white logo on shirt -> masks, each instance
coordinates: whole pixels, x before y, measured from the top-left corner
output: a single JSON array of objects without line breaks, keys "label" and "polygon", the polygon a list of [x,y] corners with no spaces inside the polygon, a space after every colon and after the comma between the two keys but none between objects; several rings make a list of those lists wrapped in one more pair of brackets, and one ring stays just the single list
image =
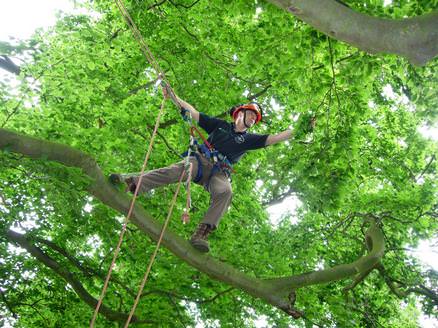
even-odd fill
[{"label": "white logo on shirt", "polygon": [[244,142],[245,140],[244,136],[242,135],[236,135],[234,139],[237,144],[240,144]]}]

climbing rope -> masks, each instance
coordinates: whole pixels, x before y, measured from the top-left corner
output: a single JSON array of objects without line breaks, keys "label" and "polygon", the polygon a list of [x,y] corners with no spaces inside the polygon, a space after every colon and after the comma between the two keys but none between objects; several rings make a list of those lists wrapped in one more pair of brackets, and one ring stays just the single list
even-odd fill
[{"label": "climbing rope", "polygon": [[158,62],[151,51],[138,28],[121,0],[114,0],[121,14],[124,18],[134,37],[137,41],[139,45],[142,52],[146,59],[153,67],[159,78],[164,82],[164,86],[169,93],[172,99],[175,103],[179,102],[175,101],[174,92],[167,79],[164,72],[161,68]]},{"label": "climbing rope", "polygon": [[124,18],[127,24],[140,46],[141,51],[148,61],[153,67],[156,73],[160,75],[161,74],[163,78],[165,77],[164,73],[161,69],[157,61],[150,50],[141,34],[126,8],[121,0],[114,0],[120,12]]},{"label": "climbing rope", "polygon": [[[191,205],[191,198],[190,185],[192,177],[192,168],[193,170],[192,164],[190,161],[191,153],[196,150],[194,149],[195,145],[195,140],[192,134],[190,134],[190,138],[189,147],[187,151],[184,155],[185,155],[184,165],[187,176],[185,184],[187,192],[186,199],[186,205],[183,214],[181,215],[181,219],[184,224],[188,223],[190,219],[189,212]],[[181,113],[185,122],[192,126],[193,126],[191,113],[186,110],[182,110]]]},{"label": "climbing rope", "polygon": [[149,145],[142,168],[140,173],[140,177],[138,182],[132,199],[130,205],[128,213],[125,218],[119,238],[118,244],[117,244],[110,267],[105,280],[103,288],[94,312],[93,317],[90,324],[90,328],[93,328],[98,313],[107,289],[108,285],[115,262],[118,256],[123,239],[124,235],[126,231],[127,224],[132,214],[133,210],[137,197],[145,169],[151,153],[156,134],[158,129],[161,116],[164,110],[164,105],[167,97],[163,97],[163,98],[151,138]]},{"label": "climbing rope", "polygon": [[176,190],[174,194],[170,208],[166,219],[161,231],[157,244],[153,253],[150,259],[147,269],[140,286],[134,303],[132,307],[128,318],[125,324],[124,328],[128,327],[137,306],[148,278],[150,271],[154,261],[159,249],[163,237],[169,221],[171,217],[176,200],[180,190],[181,182],[183,178],[185,171],[184,167],[180,176]]},{"label": "climbing rope", "polygon": [[[183,224],[185,224],[189,223],[190,217],[189,213],[191,206],[191,192],[190,187],[192,176],[192,172],[193,168],[192,163],[189,163],[189,168],[187,173],[186,188],[187,192],[186,201],[186,206],[183,213],[181,217]],[[187,156],[188,160],[191,157]]]},{"label": "climbing rope", "polygon": [[[164,95],[156,121],[149,145],[141,171],[139,181],[137,182],[135,191],[126,217],[124,221],[117,246],[107,275],[104,284],[101,294],[98,301],[89,328],[93,328],[101,305],[106,292],[114,265],[119,253],[128,222],[132,214],[147,163],[149,159],[156,134],[158,129],[161,116],[164,110],[164,105],[168,95],[172,98],[173,102],[178,103],[173,90],[167,81],[164,72],[159,65],[143,38],[140,32],[123,4],[122,0],[115,0],[116,4],[138,43],[143,54],[147,60],[153,67],[158,76],[157,80],[164,84],[163,88],[167,91]],[[177,188],[165,222],[162,229],[154,252],[151,258],[140,287],[135,301],[125,325],[125,328],[128,327],[137,306],[159,248],[166,228],[170,219],[180,188],[181,182],[185,172],[188,172],[188,179],[191,179],[191,174],[192,168],[191,163],[186,163],[179,180]]]}]

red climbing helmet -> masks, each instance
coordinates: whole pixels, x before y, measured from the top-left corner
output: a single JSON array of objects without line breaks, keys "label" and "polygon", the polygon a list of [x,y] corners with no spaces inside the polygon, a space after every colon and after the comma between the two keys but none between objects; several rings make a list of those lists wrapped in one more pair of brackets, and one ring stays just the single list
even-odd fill
[{"label": "red climbing helmet", "polygon": [[237,119],[236,118],[238,114],[241,110],[250,110],[254,112],[257,116],[255,124],[256,124],[262,120],[263,113],[262,112],[262,108],[259,104],[255,102],[253,102],[246,104],[242,104],[232,107],[229,112],[233,119]]}]

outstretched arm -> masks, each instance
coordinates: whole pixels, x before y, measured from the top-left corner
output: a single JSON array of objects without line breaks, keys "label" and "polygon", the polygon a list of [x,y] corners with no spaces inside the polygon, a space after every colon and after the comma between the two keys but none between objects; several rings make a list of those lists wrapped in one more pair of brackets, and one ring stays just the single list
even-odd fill
[{"label": "outstretched arm", "polygon": [[290,129],[284,131],[274,135],[269,135],[267,139],[265,144],[266,146],[271,145],[288,140],[289,139],[292,137],[292,130]]},{"label": "outstretched arm", "polygon": [[192,105],[185,101],[179,98],[176,94],[164,87],[163,90],[163,94],[171,99],[175,105],[179,108],[187,109],[190,113],[192,118],[193,119],[197,122],[199,122],[199,113]]},{"label": "outstretched arm", "polygon": [[[293,131],[292,129],[288,129],[275,135],[269,135],[266,141],[265,146],[271,145],[274,144],[285,141],[293,137]],[[312,132],[315,127],[316,123],[316,116],[311,114],[307,115],[306,114],[303,118],[306,126],[303,130],[302,124],[304,123],[298,124],[298,132],[303,131],[305,132],[303,133],[308,133]],[[308,122],[307,121],[307,116],[311,116]],[[296,131],[295,136],[297,133]]]}]

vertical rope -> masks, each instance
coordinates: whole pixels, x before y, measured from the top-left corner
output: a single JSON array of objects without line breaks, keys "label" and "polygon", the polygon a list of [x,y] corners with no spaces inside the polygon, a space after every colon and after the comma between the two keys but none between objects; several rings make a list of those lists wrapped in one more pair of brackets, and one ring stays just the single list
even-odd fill
[{"label": "vertical rope", "polygon": [[[120,251],[121,244],[126,230],[127,223],[132,214],[134,206],[138,193],[141,182],[152,148],[156,133],[158,129],[159,123],[164,107],[166,97],[164,97],[161,106],[160,112],[159,112],[149,146],[136,188],[128,213],[124,221],[121,233],[120,234],[119,239],[105,282],[90,324],[90,328],[93,328],[103,299],[105,295],[114,265]],[[170,90],[173,95],[173,90],[167,81],[164,72],[159,65],[143,38],[140,32],[123,3],[121,0],[114,0],[118,8],[137,41],[144,56],[154,69],[159,77],[166,82],[166,88]],[[131,313],[127,323],[129,326],[129,321],[131,320],[132,314]],[[178,191],[179,193],[179,186]]]},{"label": "vertical rope", "polygon": [[186,206],[183,214],[182,215],[182,220],[183,224],[187,224],[188,223],[190,219],[190,215],[189,213],[191,205],[191,192],[190,188],[192,177],[193,166],[191,162],[189,165],[188,174],[186,182],[187,197],[186,198]]},{"label": "vertical rope", "polygon": [[127,216],[125,218],[123,225],[112,261],[104,283],[104,285],[100,296],[94,312],[93,317],[90,323],[90,328],[93,328],[101,305],[106,292],[111,275],[117,258],[120,251],[121,246],[128,222],[132,214],[138,193],[146,166],[149,159],[152,148],[159,125],[160,120],[162,114],[164,110],[164,106],[166,99],[164,96],[160,108],[151,138],[149,145],[148,151],[147,151],[138,182],[133,196]]},{"label": "vertical rope", "polygon": [[149,263],[147,269],[140,286],[134,303],[131,310],[128,318],[125,324],[124,328],[128,327],[134,313],[138,304],[145,285],[147,281],[150,272],[156,256],[158,252],[166,228],[171,217],[176,200],[179,193],[182,180],[185,172],[184,166],[181,175],[179,179],[177,187],[173,197],[171,205],[166,219],[163,226],[156,246]]},{"label": "vertical rope", "polygon": [[146,43],[142,35],[129,13],[121,0],[115,0],[116,5],[124,18],[132,33],[139,44],[142,52],[150,64],[151,64],[158,75],[161,75],[162,79],[166,82],[168,88],[170,89],[171,93],[173,93],[173,90],[167,80],[164,72],[161,68],[158,62],[155,58],[153,54]]}]

